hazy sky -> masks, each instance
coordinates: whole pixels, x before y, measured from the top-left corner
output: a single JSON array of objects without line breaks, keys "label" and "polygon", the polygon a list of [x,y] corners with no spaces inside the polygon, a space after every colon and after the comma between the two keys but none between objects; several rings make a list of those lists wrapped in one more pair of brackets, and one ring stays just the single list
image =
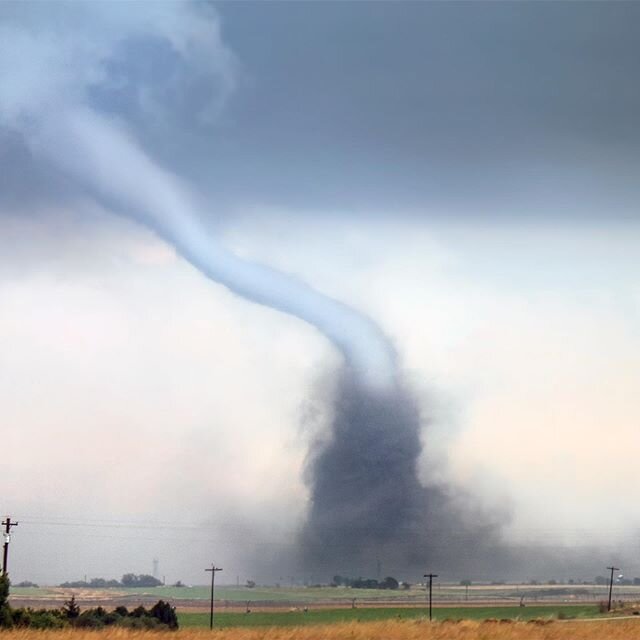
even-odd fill
[{"label": "hazy sky", "polygon": [[[279,579],[269,568],[256,568],[255,551],[267,561],[292,545],[309,506],[304,464],[309,444],[326,434],[330,412],[325,395],[342,356],[317,329],[291,316],[247,301],[203,276],[141,218],[127,216],[141,201],[158,207],[192,201],[211,243],[294,277],[371,318],[394,343],[402,369],[419,399],[424,421],[420,476],[425,485],[442,479],[471,493],[478,505],[505,513],[505,537],[520,542],[599,544],[604,568],[621,546],[637,546],[636,469],[640,440],[639,108],[640,5],[633,3],[107,3],[26,2],[0,2],[0,415],[4,456],[0,509],[21,521],[11,543],[11,578],[44,582],[150,572],[154,556],[168,581],[204,582],[203,568],[213,559],[225,568],[224,579]],[[76,112],[93,114],[127,142],[95,157],[64,123]],[[640,575],[638,559],[616,556],[627,575]],[[137,194],[123,201],[109,191],[115,182]]]}]

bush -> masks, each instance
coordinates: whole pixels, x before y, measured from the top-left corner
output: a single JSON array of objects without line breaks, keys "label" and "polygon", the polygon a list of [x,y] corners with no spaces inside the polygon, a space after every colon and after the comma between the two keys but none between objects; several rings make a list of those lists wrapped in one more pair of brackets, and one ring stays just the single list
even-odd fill
[{"label": "bush", "polygon": [[44,609],[36,610],[29,608],[19,608],[11,610],[11,620],[12,626],[20,628],[51,629],[56,629],[63,628],[66,624],[64,617],[59,610],[46,610]]},{"label": "bush", "polygon": [[168,603],[160,600],[150,609],[149,613],[152,617],[156,618],[159,622],[167,626],[171,629],[178,629],[178,621],[175,608]]},{"label": "bush", "polygon": [[11,627],[13,623],[11,610],[8,603],[8,599],[10,583],[9,578],[4,575],[0,575],[0,628]]},{"label": "bush", "polygon": [[12,611],[8,605],[0,606],[0,628],[8,628],[13,626],[13,620]]},{"label": "bush", "polygon": [[65,627],[65,622],[56,610],[51,611],[45,610],[39,610],[32,612],[31,616],[30,628],[41,629],[59,629]]},{"label": "bush", "polygon": [[145,617],[149,615],[147,611],[144,606],[140,605],[134,609],[130,614],[130,616],[138,618]]},{"label": "bush", "polygon": [[78,618],[74,619],[73,624],[74,627],[85,628],[101,628],[105,626],[103,617],[96,615],[94,610],[89,610],[82,612]]},{"label": "bush", "polygon": [[0,608],[8,604],[7,600],[8,600],[10,584],[9,578],[5,575],[0,575]]},{"label": "bush", "polygon": [[178,621],[175,608],[168,603],[160,600],[149,610],[141,605],[129,613],[126,607],[120,606],[110,612],[99,606],[81,612],[74,596],[64,603],[63,608],[50,610],[25,608],[12,609],[7,602],[8,592],[8,580],[3,580],[0,584],[0,628],[7,628],[11,627],[41,629],[57,629],[70,626],[78,628],[100,629],[106,626],[119,626],[136,629],[178,629]]}]

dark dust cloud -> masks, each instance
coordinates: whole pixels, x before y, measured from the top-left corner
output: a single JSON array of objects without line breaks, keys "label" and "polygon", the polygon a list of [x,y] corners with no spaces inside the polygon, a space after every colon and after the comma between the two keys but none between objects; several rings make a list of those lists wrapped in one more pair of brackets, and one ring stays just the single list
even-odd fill
[{"label": "dark dust cloud", "polygon": [[424,486],[419,479],[418,465],[423,449],[421,437],[423,420],[415,397],[404,383],[398,382],[382,389],[364,385],[350,369],[345,367],[334,390],[331,434],[327,440],[316,442],[308,455],[307,482],[312,496],[308,518],[300,538],[301,560],[307,569],[319,575],[346,572],[357,574],[372,570],[379,561],[390,571],[406,576],[415,573],[417,567],[446,567],[449,573],[474,571],[476,575],[496,566],[507,572],[512,564],[511,552],[500,543],[500,520],[471,507],[464,508],[465,497],[445,485]]}]

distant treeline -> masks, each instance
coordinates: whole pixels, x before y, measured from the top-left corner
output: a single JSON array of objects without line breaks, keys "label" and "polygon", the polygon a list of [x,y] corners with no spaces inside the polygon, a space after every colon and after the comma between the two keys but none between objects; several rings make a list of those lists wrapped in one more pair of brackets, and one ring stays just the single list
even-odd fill
[{"label": "distant treeline", "polygon": [[[360,578],[350,578],[338,575],[337,575],[332,578],[331,586],[343,586],[360,589],[398,589],[401,585],[395,578],[390,576],[381,581],[374,579],[358,577]],[[402,587],[404,588],[409,588],[410,584],[402,582]]]},{"label": "distant treeline", "polygon": [[149,609],[139,606],[131,611],[123,606],[116,607],[112,612],[100,607],[90,608],[82,611],[73,597],[58,609],[35,609],[28,607],[14,608],[9,605],[8,600],[10,583],[6,576],[0,576],[0,629],[5,628],[57,629],[70,627],[99,629],[108,626],[116,626],[137,629],[178,629],[178,621],[175,609],[168,603],[160,600]]},{"label": "distant treeline", "polygon": [[82,580],[78,581],[62,582],[59,586],[65,588],[114,588],[151,587],[162,586],[162,582],[153,576],[144,574],[138,575],[131,573],[124,574],[120,581],[114,579],[108,580],[101,578],[94,578],[89,581]]}]

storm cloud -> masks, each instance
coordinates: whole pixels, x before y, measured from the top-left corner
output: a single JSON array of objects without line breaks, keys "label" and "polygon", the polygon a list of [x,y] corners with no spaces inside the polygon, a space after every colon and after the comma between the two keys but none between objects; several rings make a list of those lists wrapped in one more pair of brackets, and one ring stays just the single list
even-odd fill
[{"label": "storm cloud", "polygon": [[[498,454],[513,477],[530,465],[516,433],[554,421],[544,414],[545,402],[525,395],[519,413],[499,386],[511,383],[511,398],[536,387],[537,352],[526,354],[527,334],[538,344],[575,344],[535,332],[524,309],[533,308],[551,325],[559,318],[585,318],[584,294],[608,319],[632,316],[630,296],[636,270],[631,238],[620,226],[637,217],[638,84],[629,81],[638,47],[633,27],[636,5],[453,4],[295,5],[176,3],[5,3],[0,6],[0,201],[3,230],[10,235],[14,216],[32,216],[26,227],[54,229],[50,242],[82,235],[81,216],[119,239],[135,237],[146,249],[118,249],[145,263],[174,264],[175,252],[209,280],[210,291],[191,283],[192,294],[223,300],[217,310],[239,304],[221,296],[212,281],[251,302],[278,310],[277,322],[254,304],[247,313],[271,331],[261,348],[276,357],[279,326],[295,336],[285,355],[298,373],[309,353],[323,352],[290,315],[319,330],[342,359],[321,361],[333,377],[330,391],[313,398],[327,415],[307,454],[265,465],[262,475],[290,479],[302,524],[282,512],[271,520],[289,528],[286,566],[309,572],[371,571],[373,558],[407,576],[419,565],[446,564],[450,572],[517,571],[502,536],[510,507],[487,509],[461,484],[497,498],[490,463]],[[412,367],[431,381],[431,366],[453,384],[462,360],[478,396],[465,441],[445,443],[435,409],[414,384]],[[10,246],[4,310],[9,340],[26,308],[20,283],[22,262],[36,261],[44,241],[36,234],[26,249]],[[256,382],[250,399],[240,393],[226,415],[237,431],[207,450],[218,457],[241,430],[232,417],[247,403],[258,406],[247,434],[278,421]],[[74,264],[76,276],[91,271],[91,253],[61,242],[83,258]],[[174,442],[185,470],[202,447]],[[292,372],[277,393],[299,398],[301,385]],[[64,331],[67,315],[50,302],[51,327]],[[104,310],[103,332],[117,331],[119,313]],[[261,483],[250,470],[242,477],[245,499]],[[38,281],[24,288],[52,301],[57,298]],[[461,483],[450,482],[445,453],[448,446]],[[473,430],[476,414],[494,435],[487,440]],[[254,362],[228,356],[228,369],[250,368]],[[273,578],[276,558],[262,555],[264,575]],[[502,343],[523,356],[516,363],[500,355]],[[249,525],[238,526],[252,543],[262,544]],[[619,335],[633,345],[632,333],[623,322]],[[446,272],[444,291],[429,278]],[[597,340],[578,341],[576,350],[592,349]],[[463,355],[446,350],[451,343],[466,345]],[[185,339],[190,357],[198,360],[198,348]],[[510,451],[494,446],[513,436]],[[556,292],[567,304],[556,315]],[[291,429],[291,416],[280,407],[282,421]],[[426,224],[435,234],[421,245]],[[600,336],[601,324],[594,322],[589,335]],[[565,370],[564,381],[572,389],[573,372]],[[550,223],[538,237],[530,227]],[[75,225],[57,228],[60,220],[76,219]],[[260,505],[263,525],[271,507]],[[634,412],[619,411],[625,425]],[[558,409],[566,426],[574,418]],[[259,457],[268,439],[254,446]],[[59,299],[78,300],[63,290]],[[389,229],[410,226],[397,236]],[[627,351],[615,342],[613,354]]]}]

